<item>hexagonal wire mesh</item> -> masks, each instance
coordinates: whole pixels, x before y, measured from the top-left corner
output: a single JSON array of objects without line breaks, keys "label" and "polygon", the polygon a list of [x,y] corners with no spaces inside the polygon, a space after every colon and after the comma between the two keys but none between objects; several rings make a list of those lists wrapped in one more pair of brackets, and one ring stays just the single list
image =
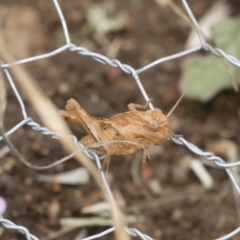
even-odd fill
[{"label": "hexagonal wire mesh", "polygon": [[[59,138],[58,134],[53,133],[46,128],[41,126],[28,117],[24,104],[20,95],[8,70],[12,66],[16,64],[23,64],[54,56],[66,50],[82,55],[90,57],[102,64],[108,65],[114,68],[119,68],[124,72],[132,76],[134,79],[145,101],[149,101],[149,98],[139,78],[139,74],[161,63],[185,56],[202,50],[211,53],[217,57],[224,58],[230,63],[240,68],[240,61],[234,57],[217,48],[212,47],[211,45],[207,43],[195,18],[188,5],[186,0],[182,0],[182,3],[198,35],[201,44],[197,47],[193,48],[165,57],[158,59],[139,69],[135,69],[128,65],[122,63],[118,60],[114,59],[110,59],[98,53],[92,52],[85,48],[74,45],[70,39],[67,25],[57,0],[52,0],[59,16],[65,38],[66,44],[52,52],[47,53],[42,55],[25,59],[12,63],[1,63],[1,67],[6,78],[9,82],[12,89],[20,105],[20,108],[24,119],[16,125],[5,134],[9,136],[24,125],[30,126],[34,131],[38,131],[44,135],[49,135],[53,138]],[[169,140],[173,141],[175,144],[184,146],[194,153],[204,158],[208,161],[212,161],[219,167],[226,171],[236,191],[240,196],[240,189],[231,171],[231,168],[240,165],[240,162],[231,163],[227,163],[221,158],[210,152],[204,152],[196,146],[186,140],[182,137],[169,136]],[[30,233],[28,229],[22,226],[19,226],[4,218],[0,214],[0,222],[4,228],[11,229],[18,231],[25,235],[27,240],[37,240],[38,238]],[[125,229],[129,235],[145,240],[153,239],[152,238],[133,228],[125,228]],[[85,240],[97,239],[114,231],[116,227],[112,227],[107,230],[100,233],[83,239]],[[96,154],[92,154],[85,151],[89,158],[95,161],[99,169],[101,168],[100,158]],[[236,229],[223,237],[217,238],[220,240],[228,239],[240,232],[240,226]],[[101,174],[102,180],[106,189],[112,199],[112,195],[105,177],[104,174]],[[75,136],[70,136],[70,137],[77,147],[82,149],[83,147],[78,141]],[[152,110],[153,106],[150,102],[149,106]],[[54,166],[60,162],[56,162],[50,166]],[[0,141],[3,141],[3,136],[0,136]]]}]

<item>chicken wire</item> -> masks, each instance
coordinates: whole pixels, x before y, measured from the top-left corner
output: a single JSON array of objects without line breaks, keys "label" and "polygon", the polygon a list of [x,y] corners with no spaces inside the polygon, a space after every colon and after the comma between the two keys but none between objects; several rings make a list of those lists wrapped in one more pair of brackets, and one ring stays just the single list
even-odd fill
[{"label": "chicken wire", "polygon": [[[70,39],[67,25],[59,4],[57,0],[53,0],[53,3],[57,11],[64,35],[66,43],[65,45],[51,52],[41,55],[20,60],[13,63],[6,63],[0,62],[1,67],[5,76],[9,83],[18,101],[24,119],[6,133],[7,137],[23,126],[26,125],[30,126],[33,130],[49,136],[55,139],[59,138],[58,134],[52,132],[48,129],[41,126],[29,117],[25,109],[25,106],[12,78],[8,70],[12,66],[16,64],[22,64],[47,58],[57,55],[66,50],[92,58],[102,64],[108,65],[115,68],[119,68],[124,72],[132,76],[134,79],[142,95],[146,102],[150,100],[139,78],[139,74],[161,63],[182,57],[202,50],[211,53],[217,57],[224,58],[230,63],[240,68],[240,63],[238,59],[233,56],[229,55],[220,49],[212,47],[211,45],[207,43],[195,18],[186,0],[182,0],[183,6],[198,36],[200,42],[199,46],[165,57],[158,59],[139,69],[135,69],[128,65],[122,63],[116,59],[110,59],[98,53],[92,52],[85,48],[74,45]],[[173,141],[175,144],[184,146],[195,154],[204,158],[208,161],[212,161],[219,167],[225,170],[236,191],[240,196],[240,189],[235,178],[234,177],[231,168],[240,165],[240,161],[232,163],[227,163],[221,158],[210,152],[205,152],[203,151],[193,144],[189,142],[182,137],[169,136],[169,140]],[[28,229],[22,226],[17,225],[9,220],[5,219],[0,214],[0,222],[4,228],[18,231],[25,235],[27,240],[39,240],[36,236],[32,235]],[[126,232],[131,236],[144,240],[150,240],[152,238],[133,228],[125,228]],[[83,239],[85,240],[97,239],[114,231],[116,227],[112,227],[102,232]],[[90,153],[85,150],[85,152],[92,160],[96,162],[98,168],[101,169],[101,160],[99,156],[93,153]],[[228,239],[240,232],[240,226],[233,231],[222,237],[218,238],[218,240],[223,240]],[[110,198],[113,199],[113,197],[104,174],[101,172],[101,177],[104,185]],[[70,137],[77,147],[83,149],[83,146],[80,144],[75,136],[70,136]],[[150,109],[154,108],[151,102],[149,105]],[[3,141],[3,136],[0,136],[0,141]],[[51,166],[58,164],[58,161]]]}]

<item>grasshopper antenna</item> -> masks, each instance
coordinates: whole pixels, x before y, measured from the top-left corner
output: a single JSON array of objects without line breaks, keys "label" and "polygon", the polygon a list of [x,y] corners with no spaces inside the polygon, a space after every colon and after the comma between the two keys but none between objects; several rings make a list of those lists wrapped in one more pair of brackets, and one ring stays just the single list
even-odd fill
[{"label": "grasshopper antenna", "polygon": [[185,94],[185,91],[184,91],[178,100],[167,115],[165,116],[168,118],[169,118],[176,108],[181,101]]}]

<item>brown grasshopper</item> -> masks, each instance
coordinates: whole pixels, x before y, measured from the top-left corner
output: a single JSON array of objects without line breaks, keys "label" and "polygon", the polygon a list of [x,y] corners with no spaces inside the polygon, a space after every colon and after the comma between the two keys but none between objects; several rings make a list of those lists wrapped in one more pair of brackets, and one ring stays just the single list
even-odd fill
[{"label": "brown grasshopper", "polygon": [[[68,121],[79,124],[84,127],[84,128],[88,134],[80,140],[81,143],[98,154],[105,155],[105,158],[101,169],[105,169],[112,155],[125,155],[133,153],[141,149],[145,150],[151,145],[149,144],[159,145],[163,144],[167,139],[171,132],[171,128],[169,120],[169,116],[180,101],[183,95],[181,97],[167,116],[164,115],[160,109],[156,109],[144,111],[137,111],[137,108],[147,108],[149,104],[143,105],[130,103],[128,106],[129,111],[117,114],[108,119],[106,118],[99,118],[90,116],[78,103],[75,99],[71,99],[67,101],[66,110],[60,110],[58,113]],[[142,162],[145,166],[147,156],[146,151],[144,151]]]}]

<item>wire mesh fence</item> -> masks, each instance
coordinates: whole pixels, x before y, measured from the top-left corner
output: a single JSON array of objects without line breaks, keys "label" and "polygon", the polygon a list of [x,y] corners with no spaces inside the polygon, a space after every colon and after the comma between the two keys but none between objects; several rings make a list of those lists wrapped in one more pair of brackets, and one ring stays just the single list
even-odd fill
[{"label": "wire mesh fence", "polygon": [[[146,102],[150,100],[147,93],[144,88],[139,77],[139,74],[164,62],[169,61],[195,53],[201,50],[211,53],[217,57],[226,59],[230,63],[240,68],[240,61],[233,56],[229,55],[220,49],[213,47],[206,41],[196,20],[186,0],[182,0],[182,3],[187,14],[199,38],[199,46],[168,56],[156,60],[138,69],[135,69],[129,65],[122,63],[116,59],[111,59],[98,53],[89,51],[89,50],[80,46],[77,46],[71,42],[67,25],[59,4],[57,0],[52,0],[58,14],[62,27],[65,39],[65,45],[51,52],[41,55],[20,60],[16,62],[8,62],[10,63],[1,62],[1,68],[6,79],[9,83],[18,101],[20,110],[22,112],[23,120],[7,131],[6,135],[9,136],[25,125],[29,126],[35,131],[39,132],[44,135],[49,136],[55,139],[59,139],[59,135],[40,125],[28,116],[23,100],[8,69],[15,65],[19,65],[52,57],[64,51],[70,51],[93,59],[101,64],[107,65],[114,68],[118,68],[127,74],[129,74],[135,81],[143,97]],[[193,153],[204,158],[208,161],[214,162],[219,167],[226,171],[233,186],[240,196],[240,189],[234,176],[231,169],[232,168],[240,165],[240,161],[233,163],[227,163],[221,158],[210,152],[205,152],[182,137],[169,136],[169,140],[188,149]],[[3,227],[7,229],[12,229],[20,232],[25,236],[27,240],[38,238],[30,233],[31,229],[30,230],[22,226],[20,226],[0,216],[0,221]],[[124,228],[129,235],[145,240],[152,238],[133,228]],[[107,230],[92,236],[83,239],[85,240],[98,239],[114,231],[116,227],[112,227]],[[99,169],[101,169],[101,160],[99,156],[85,150],[88,157],[95,161]],[[233,231],[223,237],[217,238],[220,240],[229,239],[240,232],[240,226]],[[101,172],[101,177],[104,185],[111,199],[113,197],[104,174]],[[83,149],[84,147],[77,139],[75,136],[70,136],[71,139],[78,148]],[[56,162],[46,167],[51,167],[56,166],[60,162]],[[153,104],[149,104],[150,109],[154,109]],[[29,164],[29,166],[38,169],[35,165]],[[0,141],[4,140],[4,136],[0,136]]]}]

